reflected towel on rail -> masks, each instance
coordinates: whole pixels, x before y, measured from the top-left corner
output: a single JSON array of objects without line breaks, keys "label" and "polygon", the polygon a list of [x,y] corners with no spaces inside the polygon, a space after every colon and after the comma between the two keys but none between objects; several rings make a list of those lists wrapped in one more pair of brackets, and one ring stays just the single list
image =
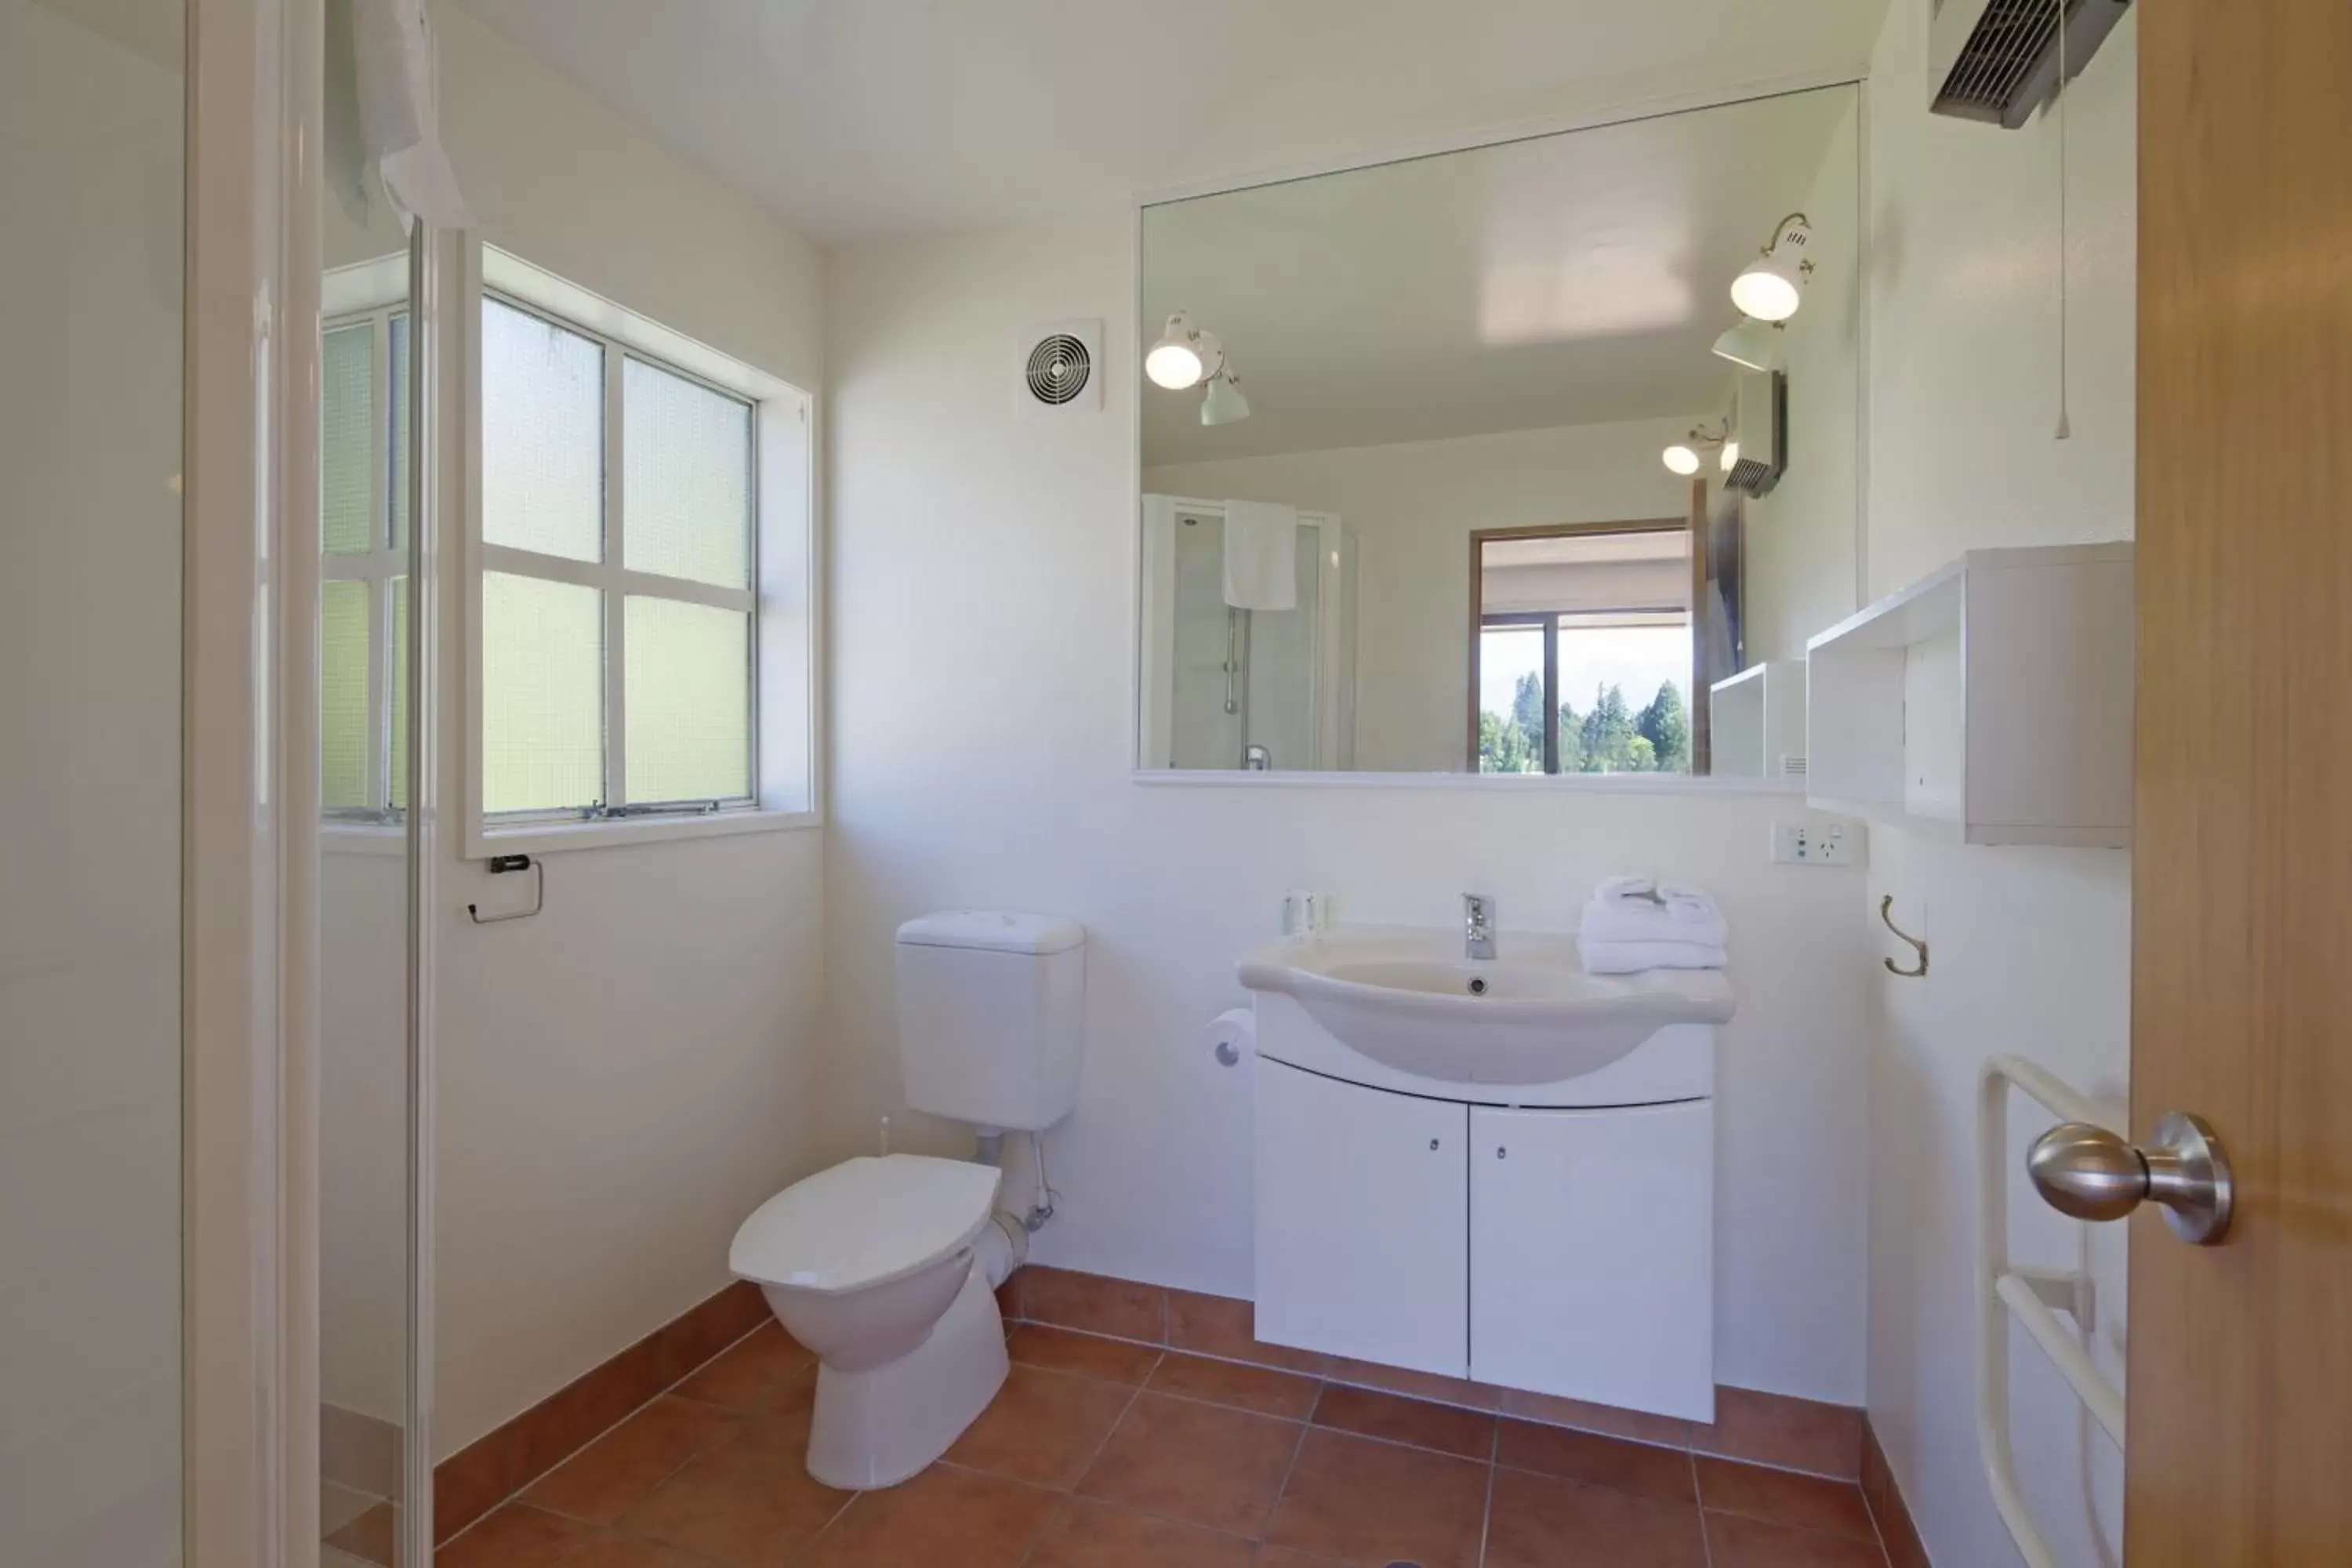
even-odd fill
[{"label": "reflected towel on rail", "polygon": [[1231,606],[1251,610],[1285,611],[1297,607],[1297,510],[1294,506],[1229,500],[1224,505],[1223,541],[1223,600]]}]

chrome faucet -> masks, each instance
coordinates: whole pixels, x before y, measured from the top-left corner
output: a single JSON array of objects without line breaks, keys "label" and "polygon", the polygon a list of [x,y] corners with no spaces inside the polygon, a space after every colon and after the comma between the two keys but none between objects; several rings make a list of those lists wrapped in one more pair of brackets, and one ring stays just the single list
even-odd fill
[{"label": "chrome faucet", "polygon": [[1465,957],[1472,960],[1492,960],[1497,955],[1494,926],[1495,902],[1487,896],[1465,893],[1464,898],[1465,932]]}]

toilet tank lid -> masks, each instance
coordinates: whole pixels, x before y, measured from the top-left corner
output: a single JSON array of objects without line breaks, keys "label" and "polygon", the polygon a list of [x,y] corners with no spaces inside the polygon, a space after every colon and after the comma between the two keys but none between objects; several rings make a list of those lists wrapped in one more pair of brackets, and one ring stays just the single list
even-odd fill
[{"label": "toilet tank lid", "polygon": [[991,910],[957,910],[929,914],[908,921],[898,930],[897,941],[903,945],[956,948],[1027,954],[1053,953],[1081,946],[1086,941],[1085,928],[1077,922],[1058,917]]}]

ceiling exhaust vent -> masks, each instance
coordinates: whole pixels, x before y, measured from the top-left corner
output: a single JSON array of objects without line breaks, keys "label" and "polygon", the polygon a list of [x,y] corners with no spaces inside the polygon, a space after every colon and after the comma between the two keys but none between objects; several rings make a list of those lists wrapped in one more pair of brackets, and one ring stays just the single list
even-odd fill
[{"label": "ceiling exhaust vent", "polygon": [[1018,345],[1017,402],[1025,412],[1044,417],[1103,407],[1102,320],[1087,319],[1047,323],[1024,334]]},{"label": "ceiling exhaust vent", "polygon": [[2070,79],[2079,73],[2128,7],[2129,0],[1928,0],[1933,6],[1928,62],[1934,112],[2016,129],[2052,97],[2058,82],[2060,16],[2063,8],[2065,70]]}]

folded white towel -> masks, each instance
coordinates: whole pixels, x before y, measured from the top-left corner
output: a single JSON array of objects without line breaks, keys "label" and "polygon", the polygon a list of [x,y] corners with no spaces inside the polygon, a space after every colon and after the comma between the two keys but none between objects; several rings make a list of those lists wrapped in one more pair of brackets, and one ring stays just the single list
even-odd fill
[{"label": "folded white towel", "polygon": [[1715,970],[1727,968],[1727,954],[1721,945],[1682,942],[1598,942],[1580,935],[1576,944],[1586,973],[1609,974],[1635,973],[1652,969]]},{"label": "folded white towel", "polygon": [[1230,500],[1225,503],[1223,537],[1223,583],[1224,601],[1231,606],[1251,610],[1285,611],[1297,607],[1297,512],[1294,506]]},{"label": "folded white towel", "polygon": [[1718,909],[1708,896],[1694,889],[1660,886],[1643,878],[1616,878],[1602,882],[1581,913],[1580,935],[1596,942],[1683,942],[1721,947],[1727,938],[1727,928]]}]

